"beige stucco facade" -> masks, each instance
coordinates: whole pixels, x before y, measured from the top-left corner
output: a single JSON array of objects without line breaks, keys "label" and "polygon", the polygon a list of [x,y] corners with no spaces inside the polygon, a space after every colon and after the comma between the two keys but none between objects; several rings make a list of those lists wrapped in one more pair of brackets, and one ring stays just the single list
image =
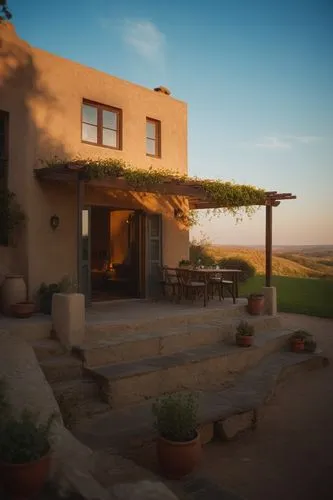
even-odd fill
[{"label": "beige stucco facade", "polygon": [[[6,269],[0,269],[3,274],[8,267],[11,272],[23,273],[31,296],[43,281],[47,283],[58,281],[66,274],[75,277],[77,269],[76,198],[74,187],[61,183],[42,183],[35,178],[33,170],[42,166],[41,161],[55,157],[69,159],[78,155],[84,158],[107,157],[120,158],[139,168],[160,168],[187,173],[187,105],[167,95],[150,90],[32,47],[24,41],[18,38],[12,25],[4,22],[0,27],[1,43],[0,79],[0,109],[9,112],[9,145],[8,188],[14,192],[26,215],[25,227],[20,229],[14,249],[0,249],[0,255],[6,255]],[[188,231],[175,220],[174,207],[183,204],[184,200],[177,198],[93,189],[87,185],[85,196],[86,205],[100,205],[127,208],[140,208],[150,212],[163,213],[163,264],[174,265],[188,254]],[[83,99],[122,109],[122,149],[118,150],[87,144],[81,142],[81,108]],[[145,155],[146,116],[161,121],[161,158],[155,158]],[[57,230],[52,230],[49,223],[50,217],[55,214],[61,219]]]}]

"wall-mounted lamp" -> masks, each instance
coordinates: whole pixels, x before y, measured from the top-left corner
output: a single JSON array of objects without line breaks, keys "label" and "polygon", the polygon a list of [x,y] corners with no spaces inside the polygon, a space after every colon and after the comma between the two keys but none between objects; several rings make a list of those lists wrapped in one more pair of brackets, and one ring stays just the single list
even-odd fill
[{"label": "wall-mounted lamp", "polygon": [[60,220],[59,216],[55,215],[52,215],[50,219],[50,225],[53,230],[55,230],[59,227],[60,221]]}]

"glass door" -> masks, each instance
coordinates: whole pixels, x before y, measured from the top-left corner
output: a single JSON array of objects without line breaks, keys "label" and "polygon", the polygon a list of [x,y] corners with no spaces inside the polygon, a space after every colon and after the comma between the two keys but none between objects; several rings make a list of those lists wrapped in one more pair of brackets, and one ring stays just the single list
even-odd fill
[{"label": "glass door", "polygon": [[147,278],[146,285],[146,293],[148,297],[155,297],[159,296],[160,290],[160,286],[159,282],[160,278],[162,262],[162,214],[151,214],[147,216],[147,270],[146,274]]}]

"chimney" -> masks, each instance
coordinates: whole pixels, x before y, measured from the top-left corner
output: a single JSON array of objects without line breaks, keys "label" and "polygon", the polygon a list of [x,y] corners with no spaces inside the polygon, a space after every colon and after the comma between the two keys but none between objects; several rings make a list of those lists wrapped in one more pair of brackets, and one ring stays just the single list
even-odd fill
[{"label": "chimney", "polygon": [[153,91],[167,95],[171,95],[171,94],[170,90],[163,86],[159,86],[153,89],[155,90]]}]

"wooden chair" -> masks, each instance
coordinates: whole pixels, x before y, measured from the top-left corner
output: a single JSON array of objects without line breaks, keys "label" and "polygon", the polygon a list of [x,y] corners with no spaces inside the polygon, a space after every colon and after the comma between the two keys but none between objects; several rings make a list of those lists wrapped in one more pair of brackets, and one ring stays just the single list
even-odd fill
[{"label": "wooden chair", "polygon": [[187,269],[177,269],[177,276],[179,283],[179,300],[183,297],[188,299],[189,297],[193,303],[197,296],[203,296],[204,304],[205,308],[207,304],[207,285],[206,281],[201,280],[200,276],[195,274],[196,273],[192,271]]},{"label": "wooden chair", "polygon": [[171,269],[166,266],[162,266],[160,270],[161,276],[160,285],[162,289],[162,293],[165,298],[167,295],[167,290],[171,290],[171,296],[172,300],[176,299],[179,295],[179,282],[175,270]]},{"label": "wooden chair", "polygon": [[219,298],[220,301],[225,298],[224,291],[225,290],[227,290],[233,299],[233,302],[235,305],[236,301],[236,296],[234,286],[234,281],[230,280],[227,280],[223,279],[223,274],[217,272],[215,276],[211,276],[209,280],[209,287],[211,292],[211,296],[213,299],[214,295],[214,293],[217,289]]}]

